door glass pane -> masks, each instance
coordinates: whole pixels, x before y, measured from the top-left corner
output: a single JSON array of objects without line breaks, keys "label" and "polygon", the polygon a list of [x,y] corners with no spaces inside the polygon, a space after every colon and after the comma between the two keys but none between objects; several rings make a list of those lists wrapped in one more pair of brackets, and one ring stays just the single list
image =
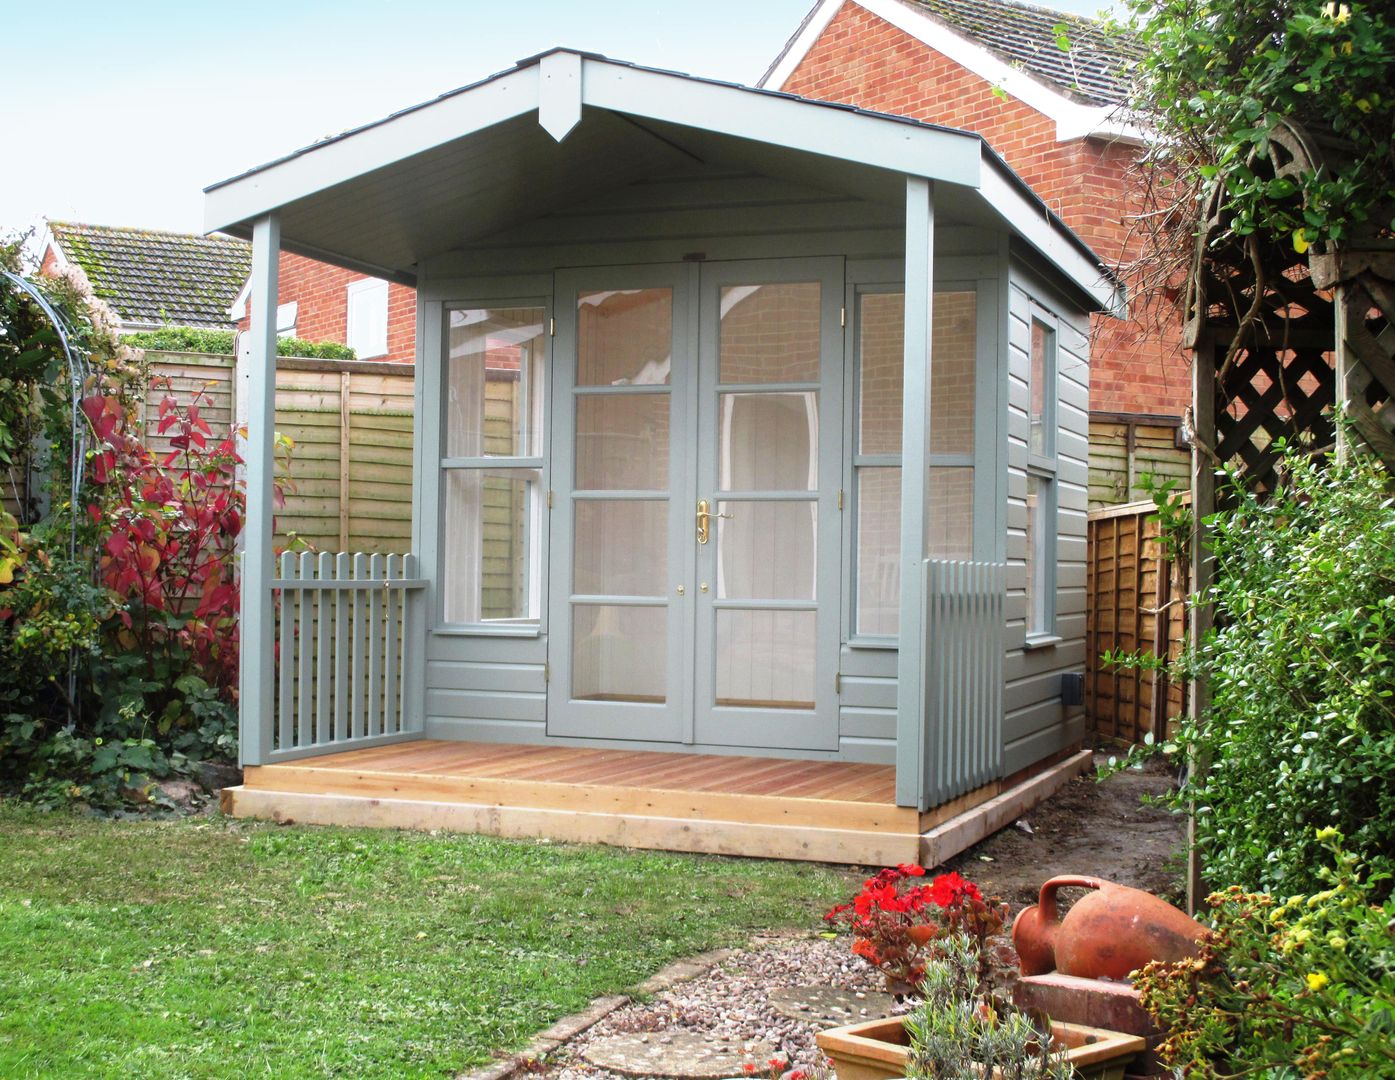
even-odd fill
[{"label": "door glass pane", "polygon": [[857,470],[857,546],[856,633],[868,635],[897,635],[899,628],[900,578],[901,468],[897,467],[864,467]]},{"label": "door glass pane", "polygon": [[721,289],[720,383],[810,383],[820,381],[820,286],[818,282],[758,285],[728,286]]},{"label": "door glass pane", "polygon": [[777,502],[719,501],[718,511],[731,517],[718,519],[717,540],[717,597],[724,599],[815,599],[817,562],[816,534],[818,505],[812,501],[783,501]]},{"label": "door glass pane", "polygon": [[786,611],[719,609],[716,613],[716,705],[723,706],[765,707],[795,709],[814,708],[816,612],[810,611]]},{"label": "door glass pane", "polygon": [[446,623],[465,624],[500,621],[537,621],[537,560],[540,549],[539,487],[536,472],[497,472],[469,469],[445,469],[442,568],[443,615]]},{"label": "door glass pane", "polygon": [[970,467],[936,467],[929,470],[929,504],[927,514],[927,558],[952,560],[972,560],[974,556],[973,537],[974,513],[974,469]]},{"label": "door glass pane", "polygon": [[672,354],[672,290],[652,289],[585,292],[578,296],[577,386],[665,384],[670,383]]},{"label": "door glass pane", "polygon": [[576,488],[584,490],[667,490],[669,474],[669,427],[670,395],[663,393],[576,395]]},{"label": "door glass pane", "polygon": [[450,311],[446,373],[446,457],[510,456],[533,457],[541,454],[545,309],[541,307],[512,309],[459,309]]},{"label": "door glass pane", "polygon": [[818,391],[799,392],[721,393],[719,403],[720,424],[719,479],[722,491],[801,491],[817,489]]},{"label": "door glass pane", "polygon": [[667,628],[667,606],[631,607],[611,605],[575,605],[573,610],[572,669],[572,696],[578,699],[661,703],[666,700]]},{"label": "door glass pane", "polygon": [[931,453],[972,454],[974,447],[976,344],[977,320],[975,291],[935,292],[933,307],[933,332],[931,374],[931,419],[929,441]]},{"label": "door glass pane", "polygon": [[904,295],[900,293],[880,294],[864,294],[859,297],[858,337],[859,343],[859,413],[858,424],[860,452],[864,454],[900,454],[903,420],[904,319]]},{"label": "door glass pane", "polygon": [[664,500],[575,500],[574,561],[573,594],[624,596],[662,596],[666,591],[668,502]]}]

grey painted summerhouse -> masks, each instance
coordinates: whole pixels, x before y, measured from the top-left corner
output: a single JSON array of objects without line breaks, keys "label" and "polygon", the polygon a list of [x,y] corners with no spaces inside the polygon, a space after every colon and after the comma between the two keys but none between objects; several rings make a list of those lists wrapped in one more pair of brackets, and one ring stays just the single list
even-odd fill
[{"label": "grey painted summerhouse", "polygon": [[[251,767],[236,812],[289,814],[301,820],[380,820],[781,855],[788,844],[693,839],[771,817],[777,828],[843,830],[837,807],[878,800],[917,835],[934,809],[966,796],[1002,797],[1009,779],[1059,761],[1083,739],[1082,711],[1062,703],[1069,676],[1083,668],[1089,313],[1121,307],[1118,285],[1089,251],[976,134],[559,50],[208,188],[206,226],[254,240],[247,530],[243,568],[242,760]],[[273,553],[271,365],[280,249],[416,286],[418,293],[413,550],[398,557]],[[751,775],[719,809],[664,809],[663,791],[716,792],[744,770]],[[575,787],[651,796],[560,795],[559,777]],[[756,797],[809,794],[776,812]],[[702,755],[707,773],[698,780],[676,755]],[[669,831],[645,833],[637,820],[658,813]],[[581,834],[556,814],[598,821]],[[566,774],[568,752],[593,772]],[[795,763],[762,774],[758,758]],[[850,850],[805,847],[807,858]]]}]

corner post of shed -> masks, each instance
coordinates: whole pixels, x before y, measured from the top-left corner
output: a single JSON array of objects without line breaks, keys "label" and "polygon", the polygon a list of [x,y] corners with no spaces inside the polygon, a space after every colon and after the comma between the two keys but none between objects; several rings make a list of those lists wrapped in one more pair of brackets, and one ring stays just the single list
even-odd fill
[{"label": "corner post of shed", "polygon": [[274,654],[275,612],[271,584],[274,578],[273,515],[275,429],[275,368],[277,352],[276,318],[279,282],[280,216],[270,212],[254,222],[250,297],[251,318],[247,397],[246,480],[246,508],[240,569],[241,635],[239,690],[240,763],[251,766],[266,762],[273,747],[275,660]]},{"label": "corner post of shed", "polygon": [[896,744],[896,802],[900,805],[927,809],[924,767],[928,734],[926,730],[926,633],[923,585],[929,474],[928,467],[934,247],[934,192],[931,180],[909,175],[906,184],[905,247],[905,324],[904,345],[899,627]]}]

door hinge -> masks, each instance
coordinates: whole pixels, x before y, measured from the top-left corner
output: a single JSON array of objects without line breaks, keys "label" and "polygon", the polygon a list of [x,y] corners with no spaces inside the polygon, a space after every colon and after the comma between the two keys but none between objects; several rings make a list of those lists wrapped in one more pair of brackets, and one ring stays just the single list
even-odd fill
[{"label": "door hinge", "polygon": [[545,662],[543,666],[543,676],[545,684],[550,682],[550,663]]},{"label": "door hinge", "polygon": [[847,324],[846,314],[846,307],[840,307],[840,326],[845,328]]},{"label": "door hinge", "polygon": [[841,677],[841,673],[835,673],[835,695],[840,696],[842,688]]},{"label": "door hinge", "polygon": [[553,508],[554,500],[554,492],[550,488],[547,493],[546,501],[547,507],[549,510]]},{"label": "door hinge", "polygon": [[844,489],[840,488],[837,494],[837,508],[841,513],[844,508]]},{"label": "door hinge", "polygon": [[549,317],[549,336],[555,336],[555,317]]}]

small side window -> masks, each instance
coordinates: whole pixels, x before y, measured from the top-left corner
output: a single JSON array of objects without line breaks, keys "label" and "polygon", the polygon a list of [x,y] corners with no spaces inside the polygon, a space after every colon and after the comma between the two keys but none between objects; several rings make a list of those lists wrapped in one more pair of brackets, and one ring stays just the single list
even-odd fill
[{"label": "small side window", "polygon": [[369,278],[350,283],[347,288],[346,344],[353,349],[359,359],[383,356],[388,353],[388,282],[380,279]]},{"label": "small side window", "polygon": [[1031,324],[1028,400],[1028,446],[1025,554],[1026,644],[1053,642],[1055,635],[1058,469],[1057,446],[1057,404],[1059,395],[1056,327],[1044,317],[1033,317]]}]

